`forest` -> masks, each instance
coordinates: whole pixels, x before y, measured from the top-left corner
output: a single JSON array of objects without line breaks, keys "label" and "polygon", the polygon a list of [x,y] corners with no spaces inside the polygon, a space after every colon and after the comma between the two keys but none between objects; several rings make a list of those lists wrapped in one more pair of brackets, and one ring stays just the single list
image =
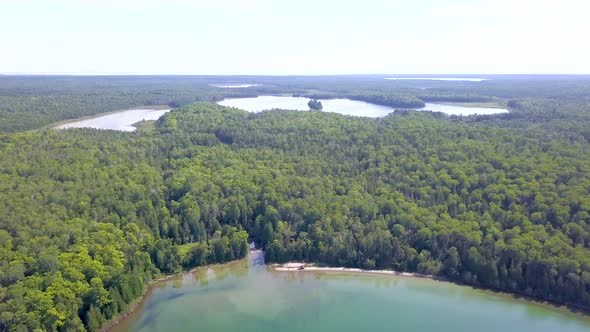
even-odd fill
[{"label": "forest", "polygon": [[[585,76],[561,76],[487,75],[490,80],[474,84],[461,84],[438,81],[431,81],[426,84],[422,81],[401,81],[385,80],[386,75],[318,76],[10,76],[0,75],[0,133],[13,133],[46,127],[57,122],[135,107],[156,106],[167,106],[175,108],[197,102],[212,102],[231,97],[252,97],[260,95],[275,95],[288,94],[316,99],[346,98],[373,103],[399,109],[424,107],[426,102],[505,102],[530,98],[536,101],[558,104],[563,101],[568,105],[587,102],[590,89],[590,78]],[[225,89],[214,86],[220,84],[243,84],[256,83],[260,85],[242,89]]]},{"label": "forest", "polygon": [[[266,87],[225,92],[208,85],[221,79],[181,78],[173,88],[168,77],[155,78],[150,87],[148,78],[51,78],[62,83],[44,85],[36,81],[0,79],[0,119],[0,199],[0,331],[95,331],[126,311],[144,292],[150,280],[190,268],[245,257],[251,240],[264,250],[267,262],[306,261],[338,266],[420,272],[475,286],[506,291],[589,310],[590,302],[590,81],[574,79],[510,79],[474,85],[434,82],[428,90],[413,82],[391,82],[364,77],[300,79],[233,77],[234,82],[263,81]],[[505,102],[511,113],[488,116],[460,117],[428,112],[396,111],[383,118],[354,117],[324,112],[272,111],[253,113],[209,103],[229,95],[240,96],[279,92],[285,93],[370,98],[472,102]],[[87,129],[35,130],[57,120],[126,107],[164,103],[176,108],[157,121],[144,123],[133,133]],[[160,85],[169,87],[154,94]]]}]

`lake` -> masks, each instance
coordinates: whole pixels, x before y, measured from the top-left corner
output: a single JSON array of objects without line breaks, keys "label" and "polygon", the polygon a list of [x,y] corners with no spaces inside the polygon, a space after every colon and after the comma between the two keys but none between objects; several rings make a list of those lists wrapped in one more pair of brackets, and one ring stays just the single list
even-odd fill
[{"label": "lake", "polygon": [[[258,96],[260,97],[238,98],[228,98],[217,103],[224,106],[239,108],[251,112],[259,112],[264,110],[277,109],[299,110],[306,111],[310,109],[307,104],[310,99],[302,97],[266,96]],[[322,99],[323,111],[328,112],[333,112],[348,115],[370,117],[382,117],[393,112],[395,108],[347,99]],[[428,110],[445,113],[451,115],[494,114],[509,112],[505,109],[498,108],[466,107],[455,105],[427,103],[425,108],[416,110]]]},{"label": "lake", "polygon": [[[134,109],[110,113],[81,120],[76,120],[55,126],[54,129],[83,128],[90,128],[131,132],[136,130],[133,124],[145,120],[156,120],[164,114],[170,111],[170,109],[145,109]],[[301,97],[261,96],[253,98],[231,98],[223,100],[217,103],[224,106],[240,108],[250,112],[258,112],[271,109],[310,110],[307,104],[310,99]],[[394,111],[393,108],[360,101],[345,99],[330,99],[322,101],[324,111],[338,113],[346,115],[370,117],[382,117]],[[507,110],[497,108],[465,107],[454,105],[427,103],[425,108],[418,110],[430,110],[455,115],[486,114],[492,114],[508,112]]]},{"label": "lake", "polygon": [[425,331],[448,332],[467,331],[492,332],[500,331],[565,332],[590,331],[590,317],[559,308],[495,293],[428,279],[393,276],[329,272],[275,272],[265,266],[261,252],[252,252],[248,259],[224,265],[198,269],[177,279],[161,282],[149,294],[138,310],[116,327],[113,331],[261,331],[304,332],[315,331]]},{"label": "lake", "polygon": [[221,88],[230,88],[228,89],[235,88],[242,88],[257,87],[261,85],[259,84],[254,84],[247,83],[243,84],[211,84],[210,86]]},{"label": "lake", "polygon": [[482,78],[456,78],[450,77],[444,78],[422,77],[400,77],[398,78],[384,78],[387,80],[426,80],[447,81],[459,81],[472,82],[480,82],[485,81],[490,79]]},{"label": "lake", "polygon": [[56,129],[81,128],[91,128],[109,130],[113,130],[131,132],[137,129],[131,125],[144,120],[156,120],[164,114],[170,111],[170,109],[163,109],[159,110],[149,109],[133,109],[117,112],[115,112],[86,119],[74,121],[55,126]]}]

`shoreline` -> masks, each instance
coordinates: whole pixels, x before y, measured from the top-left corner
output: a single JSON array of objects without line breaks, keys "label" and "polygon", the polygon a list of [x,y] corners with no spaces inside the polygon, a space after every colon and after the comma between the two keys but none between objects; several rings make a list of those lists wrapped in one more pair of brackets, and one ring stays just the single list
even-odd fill
[{"label": "shoreline", "polygon": [[149,296],[152,290],[160,283],[175,279],[182,278],[185,274],[197,272],[197,270],[237,263],[248,259],[250,254],[253,253],[261,252],[261,250],[251,250],[245,257],[224,263],[209,264],[196,267],[176,273],[163,276],[152,280],[147,283],[143,293],[137,299],[130,303],[128,309],[120,313],[115,317],[111,318],[109,321],[104,323],[98,331],[103,332],[108,332],[114,329],[123,321],[135,312],[144,302]]},{"label": "shoreline", "polygon": [[313,263],[293,262],[282,264],[272,264],[268,265],[275,271],[280,272],[333,272],[360,273],[386,275],[417,278],[434,279],[432,280],[448,281],[447,279],[431,275],[408,272],[403,272],[392,270],[369,270],[357,268],[335,267],[331,267],[319,266]]},{"label": "shoreline", "polygon": [[135,110],[141,110],[143,109],[148,110],[152,110],[157,111],[155,110],[173,109],[172,107],[165,105],[151,105],[149,106],[139,106],[105,112],[92,115],[84,116],[79,118],[75,118],[63,120],[56,122],[51,123],[39,128],[35,129],[31,129],[31,131],[51,129],[62,129],[56,127],[68,124],[92,119],[108,115],[126,111]]},{"label": "shoreline", "polygon": [[147,298],[146,295],[150,293],[153,289],[155,285],[159,283],[175,277],[181,274],[175,275],[169,275],[162,277],[149,281],[145,288],[143,292],[139,297],[129,304],[128,309],[121,313],[116,317],[111,318],[108,322],[104,323],[98,331],[102,332],[106,332],[110,331],[118,325],[121,321],[126,319],[129,315],[133,314],[136,310],[143,302]]},{"label": "shoreline", "polygon": [[[282,273],[286,272],[290,273],[297,272],[315,272],[338,273],[358,275],[377,275],[410,278],[426,279],[439,282],[448,282],[459,286],[466,287],[481,291],[536,303],[537,305],[549,306],[555,309],[564,310],[572,314],[590,315],[590,307],[585,307],[538,298],[532,297],[522,293],[509,292],[505,290],[464,283],[459,281],[439,276],[408,272],[404,272],[392,270],[371,270],[355,268],[324,266],[316,263],[294,262],[280,264],[264,264],[266,267],[274,272]],[[126,311],[121,313],[104,324],[98,331],[105,332],[113,331],[121,323],[127,319],[130,315],[134,314],[149,297],[151,292],[158,284],[179,278],[188,273],[193,273],[197,270],[237,263],[249,259],[251,254],[260,254],[263,250],[251,250],[246,257],[236,260],[224,263],[210,264],[192,268],[188,270],[184,270],[178,273],[162,276],[147,283],[144,291],[141,296],[131,303]]]},{"label": "shoreline", "polygon": [[451,283],[463,287],[470,287],[476,290],[493,293],[494,294],[508,296],[513,298],[533,302],[542,305],[550,306],[557,309],[563,309],[575,314],[581,314],[586,316],[590,316],[590,307],[567,303],[560,302],[531,296],[523,293],[507,291],[499,288],[489,287],[467,283],[451,279],[441,276],[430,275],[410,272],[403,272],[392,270],[369,270],[357,268],[322,266],[314,263],[296,262],[290,262],[282,264],[275,263],[273,264],[267,264],[274,272],[317,272],[340,273],[376,275],[385,275],[410,278],[429,279],[435,281]]}]

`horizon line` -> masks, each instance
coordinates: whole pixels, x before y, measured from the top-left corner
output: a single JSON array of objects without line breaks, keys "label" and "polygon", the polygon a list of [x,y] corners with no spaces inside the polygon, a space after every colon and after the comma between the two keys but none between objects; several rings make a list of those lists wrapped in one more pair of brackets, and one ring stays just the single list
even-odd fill
[{"label": "horizon line", "polygon": [[117,72],[111,73],[97,72],[79,73],[57,72],[53,73],[39,72],[26,73],[22,72],[3,72],[0,76],[270,76],[268,77],[277,76],[380,76],[405,77],[412,76],[418,78],[435,77],[447,77],[452,75],[460,77],[495,76],[590,76],[590,73],[481,73],[477,74],[457,73],[415,73],[403,74],[381,73],[356,73],[330,74],[326,73],[318,74],[234,74],[193,74],[165,73],[125,73]]}]

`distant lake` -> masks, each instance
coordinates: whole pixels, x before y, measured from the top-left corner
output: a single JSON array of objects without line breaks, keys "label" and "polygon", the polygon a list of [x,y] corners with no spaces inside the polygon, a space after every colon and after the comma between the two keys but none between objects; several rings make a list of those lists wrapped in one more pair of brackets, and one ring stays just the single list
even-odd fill
[{"label": "distant lake", "polygon": [[508,113],[507,109],[500,108],[480,107],[468,107],[449,104],[426,103],[425,108],[419,110],[439,112],[451,115],[472,115],[476,114],[483,115],[489,115],[503,113]]},{"label": "distant lake", "polygon": [[[258,97],[242,98],[228,98],[217,103],[224,106],[239,108],[251,112],[259,112],[265,110],[276,109],[299,110],[306,111],[310,109],[307,104],[310,99],[301,97],[262,96]],[[395,108],[347,99],[322,99],[323,111],[328,112],[333,112],[348,115],[370,117],[382,117],[393,112]],[[418,110],[429,110],[437,112],[442,112],[451,115],[494,114],[509,112],[505,109],[495,108],[465,107],[454,105],[427,103],[426,107]]]},{"label": "distant lake", "polygon": [[256,87],[261,85],[259,84],[212,84],[209,86],[212,86],[220,88],[241,88]]},{"label": "distant lake", "polygon": [[[219,105],[238,108],[251,112],[259,112],[264,110],[277,109],[298,110],[305,111],[309,110],[308,103],[310,99],[301,97],[259,96],[261,97],[243,98],[231,98],[218,102]],[[328,112],[333,112],[348,115],[374,117],[379,117],[384,116],[394,111],[391,107],[372,104],[360,101],[356,101],[347,99],[330,99],[326,100],[321,100],[323,107],[323,111]]]},{"label": "distant lake", "polygon": [[[76,120],[55,126],[54,129],[83,128],[90,128],[131,132],[137,129],[131,125],[144,120],[156,120],[164,114],[170,111],[170,109],[157,110],[151,109],[132,109],[107,114],[80,120]],[[310,99],[301,97],[261,96],[250,98],[231,98],[223,100],[217,103],[224,106],[240,108],[250,112],[258,112],[273,109],[282,109],[308,111],[309,108],[307,104]],[[330,99],[321,101],[325,112],[333,112],[346,115],[370,117],[382,117],[395,111],[394,108],[365,102],[346,99]],[[508,110],[496,108],[466,107],[454,105],[427,103],[425,108],[418,110],[429,110],[454,115],[488,114],[504,113]]]},{"label": "distant lake", "polygon": [[70,122],[56,126],[55,129],[82,128],[91,128],[109,130],[113,130],[131,132],[137,129],[131,125],[144,120],[156,120],[164,114],[170,111],[170,109],[157,110],[151,109],[134,109],[117,112],[115,112],[91,118]]},{"label": "distant lake", "polygon": [[505,331],[534,332],[578,332],[590,330],[590,317],[558,308],[494,293],[427,279],[393,276],[330,272],[274,272],[265,267],[261,252],[253,252],[247,260],[220,266],[198,269],[179,278],[162,282],[152,290],[139,308],[119,325],[113,331],[171,331],[264,332],[279,331],[286,332],[337,331],[341,332],[378,331],[425,331],[448,332],[466,331],[489,332]]},{"label": "distant lake", "polygon": [[490,79],[480,78],[454,78],[448,77],[450,78],[440,78],[420,77],[402,77],[398,78],[384,78],[387,80],[427,80],[448,81],[460,81],[475,82],[479,82],[488,80]]}]

